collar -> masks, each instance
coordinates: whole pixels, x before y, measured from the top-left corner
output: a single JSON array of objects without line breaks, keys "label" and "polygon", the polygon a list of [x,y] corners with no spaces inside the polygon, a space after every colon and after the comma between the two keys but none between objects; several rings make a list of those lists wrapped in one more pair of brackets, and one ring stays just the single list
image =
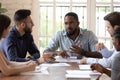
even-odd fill
[{"label": "collar", "polygon": [[16,37],[21,38],[22,37],[18,31],[15,25],[12,30],[13,31],[15,32],[16,36]]}]

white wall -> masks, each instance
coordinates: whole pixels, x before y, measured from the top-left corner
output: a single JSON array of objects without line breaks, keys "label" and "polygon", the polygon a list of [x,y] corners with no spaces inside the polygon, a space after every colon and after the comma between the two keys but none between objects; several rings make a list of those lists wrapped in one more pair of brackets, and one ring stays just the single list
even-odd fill
[{"label": "white wall", "polygon": [[11,19],[12,21],[11,26],[15,25],[14,24],[13,20],[13,16],[16,10],[21,9],[30,9],[32,13],[31,15],[35,26],[33,28],[33,32],[32,33],[36,44],[38,47],[39,41],[38,29],[39,30],[40,30],[39,27],[39,0],[0,0],[1,4],[2,2],[2,7],[7,9],[9,11],[4,14],[8,15]]}]

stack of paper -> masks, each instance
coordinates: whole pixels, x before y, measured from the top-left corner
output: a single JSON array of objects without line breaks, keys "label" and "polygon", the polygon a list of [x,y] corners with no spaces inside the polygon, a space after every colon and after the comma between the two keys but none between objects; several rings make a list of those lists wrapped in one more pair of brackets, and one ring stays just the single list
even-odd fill
[{"label": "stack of paper", "polygon": [[73,57],[65,58],[60,57],[62,56],[59,56],[55,57],[56,61],[59,62],[75,62],[80,63],[80,61],[81,60],[77,59],[77,57]]},{"label": "stack of paper", "polygon": [[35,70],[35,71],[24,72],[20,74],[23,75],[34,75],[47,74],[48,76],[49,73],[47,69],[49,67],[37,66]]},{"label": "stack of paper", "polygon": [[43,72],[47,71],[47,68],[49,67],[41,66],[37,66],[34,72],[38,73],[36,72],[40,73],[39,72],[45,73]]},{"label": "stack of paper", "polygon": [[82,70],[91,70],[90,65],[79,65],[79,69]]},{"label": "stack of paper", "polygon": [[39,66],[47,67],[60,66],[70,66],[70,64],[64,63],[44,63]]},{"label": "stack of paper", "polygon": [[[85,71],[81,70],[83,71],[79,70],[67,70],[66,73],[68,74],[65,75],[67,79],[68,78],[75,78],[86,79],[90,79],[94,80],[95,79],[100,75],[102,74],[98,72],[89,71],[91,70]],[[93,79],[93,77],[94,77],[94,78]]]}]

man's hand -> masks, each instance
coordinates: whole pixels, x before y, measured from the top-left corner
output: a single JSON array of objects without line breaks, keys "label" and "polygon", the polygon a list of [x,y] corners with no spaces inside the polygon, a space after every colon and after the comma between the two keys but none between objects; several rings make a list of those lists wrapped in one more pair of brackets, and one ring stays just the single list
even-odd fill
[{"label": "man's hand", "polygon": [[86,58],[82,58],[80,61],[81,64],[86,64],[87,61]]},{"label": "man's hand", "polygon": [[96,70],[101,73],[104,73],[106,69],[107,68],[105,68],[101,65],[97,63],[93,64],[92,63],[91,68],[92,70]]},{"label": "man's hand", "polygon": [[81,54],[82,52],[82,48],[76,45],[72,45],[71,49],[70,47],[70,52],[78,54]]},{"label": "man's hand", "polygon": [[107,74],[110,78],[111,76],[111,70],[109,70],[105,68],[101,65],[97,63],[93,64],[91,66],[92,71],[93,70],[97,70],[98,72]]},{"label": "man's hand", "polygon": [[58,55],[63,57],[64,58],[70,57],[67,53],[66,51],[48,51],[44,52],[44,53],[42,57],[44,60],[44,62],[50,62],[55,61],[55,58],[54,57]]},{"label": "man's hand", "polygon": [[57,54],[50,52],[48,53],[44,53],[42,56],[41,62],[42,60],[42,62],[46,62],[55,61],[55,58],[54,58]]},{"label": "man's hand", "polygon": [[67,51],[59,51],[56,53],[64,58],[66,58],[70,57],[67,53]]},{"label": "man's hand", "polygon": [[103,43],[99,43],[95,45],[96,51],[99,51],[106,47],[104,45]]},{"label": "man's hand", "polygon": [[100,53],[96,51],[94,52],[86,51],[80,47],[75,45],[72,45],[71,49],[70,47],[70,52],[82,55],[87,57],[98,58],[102,58],[103,57],[101,53],[100,55]]}]

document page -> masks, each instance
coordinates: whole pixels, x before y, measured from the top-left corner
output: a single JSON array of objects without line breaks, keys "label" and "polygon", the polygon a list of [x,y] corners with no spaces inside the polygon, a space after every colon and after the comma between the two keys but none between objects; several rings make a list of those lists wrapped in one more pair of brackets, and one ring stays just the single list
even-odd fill
[{"label": "document page", "polygon": [[80,59],[77,59],[77,57],[75,57],[63,58],[60,56],[56,56],[55,58],[57,62],[75,62],[80,63]]},{"label": "document page", "polygon": [[92,78],[92,80],[97,78],[97,77],[101,75],[101,73],[95,71],[87,70],[83,71],[85,70],[66,70],[66,76],[65,74],[66,78],[77,78],[84,79],[82,78],[89,79],[91,80]]},{"label": "document page", "polygon": [[47,69],[49,67],[41,66],[37,66],[35,70],[34,71],[24,72],[20,74],[23,75],[37,75],[44,74],[48,75],[49,73]]},{"label": "document page", "polygon": [[79,65],[79,69],[82,70],[91,70],[90,65],[81,65],[83,64]]}]

